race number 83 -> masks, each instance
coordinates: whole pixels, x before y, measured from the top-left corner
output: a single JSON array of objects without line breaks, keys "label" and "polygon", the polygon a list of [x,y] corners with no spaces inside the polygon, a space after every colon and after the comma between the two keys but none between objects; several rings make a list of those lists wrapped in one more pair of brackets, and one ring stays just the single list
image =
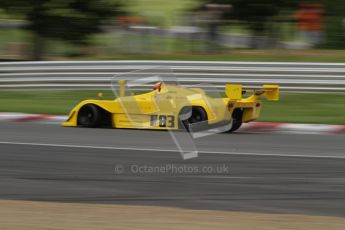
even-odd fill
[{"label": "race number 83", "polygon": [[150,120],[150,124],[151,126],[168,127],[175,127],[175,116],[171,115],[151,115]]}]

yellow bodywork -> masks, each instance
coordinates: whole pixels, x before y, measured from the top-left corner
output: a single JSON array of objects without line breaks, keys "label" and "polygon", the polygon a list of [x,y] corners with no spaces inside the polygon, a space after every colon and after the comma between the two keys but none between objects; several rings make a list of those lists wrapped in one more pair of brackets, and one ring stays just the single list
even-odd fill
[{"label": "yellow bodywork", "polygon": [[[242,122],[248,122],[256,119],[259,117],[262,104],[259,100],[260,95],[264,96],[269,100],[279,100],[279,89],[277,85],[264,85],[262,89],[250,90],[242,89],[242,85],[232,84],[225,84],[225,91],[226,97],[222,98],[213,98],[205,94],[204,90],[200,88],[187,88],[172,84],[166,84],[162,83],[160,88],[138,95],[128,96],[121,96],[113,100],[85,100],[81,102],[72,109],[66,122],[61,125],[66,126],[78,126],[78,115],[79,111],[84,105],[93,104],[109,113],[111,117],[111,127],[117,128],[154,129],[179,129],[179,115],[183,108],[200,107],[206,112],[208,124],[216,124],[222,122],[231,122],[233,112],[237,109],[243,110]],[[242,99],[243,91],[253,91],[252,95]],[[124,95],[124,82],[120,82],[120,94]]]}]

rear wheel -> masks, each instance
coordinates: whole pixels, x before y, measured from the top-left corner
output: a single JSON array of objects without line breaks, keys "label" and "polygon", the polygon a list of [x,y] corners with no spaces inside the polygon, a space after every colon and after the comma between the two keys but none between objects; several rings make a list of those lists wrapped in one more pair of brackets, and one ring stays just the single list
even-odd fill
[{"label": "rear wheel", "polygon": [[[181,122],[180,128],[184,128],[188,131],[190,131],[190,125],[196,123],[204,121],[208,120],[207,119],[207,115],[205,111],[202,107],[197,107],[187,108],[187,107],[183,109],[182,110],[180,114]],[[186,118],[187,116],[187,119],[183,119]]]},{"label": "rear wheel", "polygon": [[93,104],[86,104],[79,110],[78,115],[78,125],[82,126],[83,127],[100,127],[100,126],[102,122],[102,112],[100,109],[100,108]]},{"label": "rear wheel", "polygon": [[235,109],[232,115],[232,119],[233,119],[232,123],[232,127],[231,128],[228,132],[233,132],[237,130],[241,127],[242,123],[243,110],[241,109]]}]

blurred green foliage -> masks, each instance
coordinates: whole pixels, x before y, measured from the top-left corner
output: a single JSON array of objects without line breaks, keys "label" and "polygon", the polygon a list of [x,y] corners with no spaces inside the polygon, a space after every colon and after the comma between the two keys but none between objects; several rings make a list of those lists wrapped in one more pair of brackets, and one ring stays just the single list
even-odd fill
[{"label": "blurred green foliage", "polygon": [[200,0],[200,5],[204,6],[209,3],[224,4],[231,4],[234,8],[225,14],[225,19],[232,19],[246,22],[247,27],[249,28],[253,35],[263,35],[276,36],[273,34],[269,34],[273,31],[277,31],[277,28],[272,28],[274,22],[278,22],[278,23],[295,20],[294,15],[300,3],[319,3],[323,6],[325,19],[324,26],[325,27],[324,34],[324,42],[318,47],[337,49],[345,49],[345,4],[344,0],[265,0]]},{"label": "blurred green foliage", "polygon": [[86,38],[91,34],[101,32],[101,25],[104,25],[105,20],[109,20],[120,13],[123,13],[121,2],[117,1],[97,0],[0,0],[0,8],[5,9],[5,12],[16,15],[20,18],[28,21],[29,25],[25,28],[34,34],[34,45],[33,59],[41,59],[44,51],[44,46],[45,38],[61,39],[73,43],[84,43],[88,40]]},{"label": "blurred green foliage", "polygon": [[339,49],[345,49],[345,1],[343,0],[326,0],[328,1],[324,1],[325,5],[326,21],[326,32],[325,30],[326,41],[324,45],[324,47],[328,48]]},{"label": "blurred green foliage", "polygon": [[[297,4],[298,0],[200,0],[201,6],[205,6],[210,3],[221,4],[230,4],[233,8],[231,10],[226,12],[224,16],[227,19],[231,19],[246,22],[247,27],[251,30],[253,35],[262,35],[269,30],[272,23],[276,20],[275,17],[281,15],[282,12],[288,11],[287,17],[291,16],[291,10],[296,9]],[[286,21],[291,19],[285,18]]]},{"label": "blurred green foliage", "polygon": [[199,0],[174,0],[170,1],[164,0],[128,0],[125,6],[128,12],[134,15],[138,15],[144,17],[147,23],[151,25],[167,27],[171,26],[185,24],[183,16],[187,10],[197,6],[199,4]]},{"label": "blurred green foliage", "polygon": [[[216,37],[202,35],[197,39],[190,37],[177,37],[169,30],[173,26],[177,25],[198,26],[202,31],[206,31],[211,27],[204,22],[197,22],[189,15],[193,12],[199,13],[199,20],[204,20],[205,4],[212,3],[229,4],[233,6],[232,10],[226,12],[224,20],[218,23],[215,30],[219,33],[231,33],[235,40],[242,36],[250,39],[249,46],[244,47],[264,49],[279,49],[283,47],[302,48],[309,48],[308,44],[298,32],[296,27],[294,15],[300,2],[308,2],[315,3],[320,2],[324,5],[326,25],[323,42],[315,48],[340,49],[345,49],[345,3],[341,0],[248,0],[177,0],[171,1],[157,0],[16,0],[0,0],[0,18],[19,19],[30,22],[26,32],[19,29],[3,29],[0,33],[0,51],[2,59],[44,59],[43,54],[47,54],[46,58],[51,59],[72,58],[111,59],[128,58],[132,59],[139,58],[156,59],[160,57],[177,59],[177,58],[217,60],[246,60],[261,61],[260,56],[256,57],[235,54],[230,54],[229,48]],[[167,30],[158,36],[157,31],[152,34],[117,29],[113,27],[109,30],[102,30],[106,25],[116,25],[116,15],[128,14],[136,16],[143,16],[143,26],[157,26]],[[313,56],[302,58],[298,54],[296,61],[332,61],[343,62],[341,58],[324,55],[320,57]],[[276,55],[270,55],[271,51],[267,50],[267,56],[263,55],[262,60],[274,60]],[[256,44],[257,38],[269,38],[260,44]],[[279,57],[280,60],[293,60],[293,57]],[[234,47],[242,47],[239,40],[239,45]],[[32,57],[27,56],[31,51]],[[200,57],[203,52],[205,57]],[[129,33],[123,34],[123,30]],[[208,34],[212,33],[211,29]]]}]

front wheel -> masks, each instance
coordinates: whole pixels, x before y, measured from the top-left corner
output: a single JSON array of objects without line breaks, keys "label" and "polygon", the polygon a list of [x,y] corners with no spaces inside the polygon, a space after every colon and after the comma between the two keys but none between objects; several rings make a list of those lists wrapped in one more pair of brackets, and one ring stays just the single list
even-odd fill
[{"label": "front wheel", "polygon": [[79,110],[78,115],[78,125],[82,126],[83,127],[99,127],[101,123],[101,112],[98,107],[92,104],[86,104]]}]

